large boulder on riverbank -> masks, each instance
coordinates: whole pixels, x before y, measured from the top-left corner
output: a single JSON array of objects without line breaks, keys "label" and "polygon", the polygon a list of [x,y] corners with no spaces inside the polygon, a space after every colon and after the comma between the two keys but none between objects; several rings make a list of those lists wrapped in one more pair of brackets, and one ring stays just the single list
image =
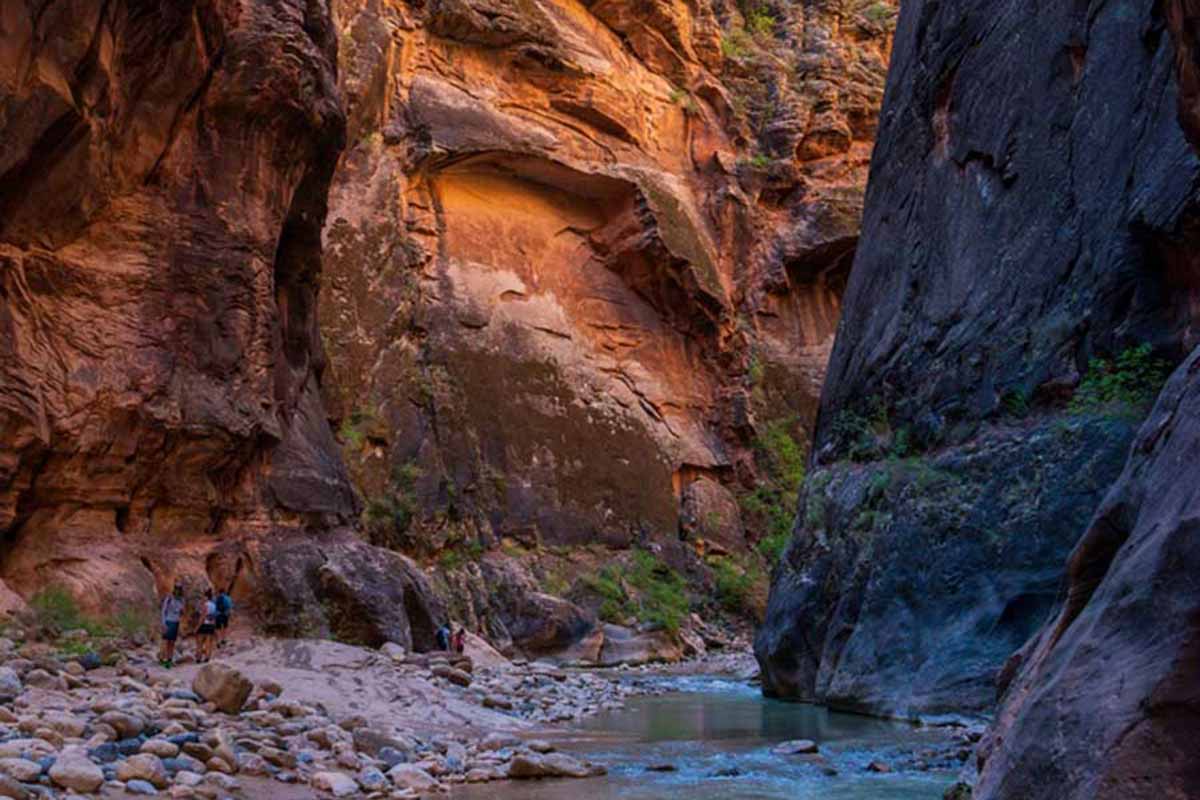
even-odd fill
[{"label": "large boulder on riverbank", "polygon": [[211,662],[203,665],[198,671],[192,681],[192,689],[197,696],[213,704],[220,710],[226,713],[233,714],[240,712],[245,705],[253,689],[254,685],[244,674],[227,664],[220,662]]}]

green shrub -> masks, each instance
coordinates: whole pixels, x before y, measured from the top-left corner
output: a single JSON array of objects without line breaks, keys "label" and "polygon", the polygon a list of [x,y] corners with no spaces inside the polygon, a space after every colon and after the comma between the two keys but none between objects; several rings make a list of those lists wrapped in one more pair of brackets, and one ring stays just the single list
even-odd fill
[{"label": "green shrub", "polygon": [[861,11],[865,17],[872,22],[878,24],[882,24],[891,21],[894,17],[896,12],[892,6],[885,2],[873,2]]},{"label": "green shrub", "polygon": [[600,616],[607,621],[614,622],[633,617],[645,622],[656,624],[673,633],[678,631],[690,608],[686,581],[649,552],[638,550],[632,553],[632,563],[623,569],[616,565],[605,566],[596,574],[584,576],[581,580],[585,587],[601,598]]},{"label": "green shrub", "polygon": [[831,432],[851,460],[857,461],[870,459],[878,454],[878,445],[868,420],[851,409],[843,409],[836,414],[831,425]]},{"label": "green shrub", "polygon": [[754,601],[755,590],[762,577],[761,574],[750,568],[740,567],[728,558],[710,560],[710,567],[714,570],[716,597],[719,603],[730,613],[751,615],[755,612]]},{"label": "green shrub", "polygon": [[804,478],[807,454],[801,443],[793,436],[792,431],[800,425],[795,417],[778,419],[768,424],[757,440],[756,447],[766,455],[772,479],[784,493],[794,494],[799,490]]},{"label": "green shrub", "polygon": [[1001,406],[1005,414],[1018,419],[1022,419],[1028,416],[1030,409],[1029,399],[1025,392],[1019,389],[1014,389],[1005,393],[1001,399]]},{"label": "green shrub", "polygon": [[723,56],[728,59],[739,60],[748,57],[753,41],[744,29],[737,28],[726,33],[721,39],[721,51]]},{"label": "green shrub", "polygon": [[148,609],[142,609],[132,606],[124,606],[113,615],[108,623],[108,627],[118,634],[126,638],[133,638],[139,635],[152,634],[157,629],[158,621],[156,615]]},{"label": "green shrub", "polygon": [[600,606],[598,614],[601,619],[606,622],[616,624],[620,624],[626,620],[625,609],[625,604],[612,599],[605,599]]},{"label": "green shrub", "polygon": [[1096,358],[1091,361],[1087,373],[1075,391],[1069,409],[1073,414],[1108,412],[1141,412],[1153,402],[1169,375],[1170,365],[1162,359],[1155,358],[1151,345],[1144,344],[1124,350],[1116,359]]},{"label": "green shrub", "polygon": [[752,491],[741,495],[739,502],[746,523],[760,534],[757,549],[770,566],[775,564],[786,547],[792,532],[796,499],[805,475],[807,452],[802,442],[794,434],[800,423],[795,416],[775,420],[765,425],[753,443],[761,480]]},{"label": "green shrub", "polygon": [[28,603],[38,624],[44,627],[61,632],[68,630],[83,628],[91,633],[101,633],[101,627],[96,621],[86,618],[80,610],[74,598],[65,588],[58,586],[49,586],[33,596]]},{"label": "green shrub", "polygon": [[777,21],[775,17],[764,8],[760,6],[750,11],[746,16],[746,27],[753,36],[760,38],[769,37],[774,31]]},{"label": "green shrub", "polygon": [[[92,637],[132,636],[152,631],[156,624],[156,617],[152,610],[125,606],[109,617],[99,618],[83,614],[73,596],[62,586],[50,586],[40,591],[30,599],[29,606],[38,625],[53,632],[61,633],[70,630],[83,629]],[[71,644],[64,644],[64,649],[71,649]],[[84,651],[91,649],[84,645]]]},{"label": "green shrub", "polygon": [[443,569],[450,570],[458,569],[471,561],[476,561],[481,558],[485,551],[483,544],[477,539],[472,539],[468,542],[451,542],[439,557],[439,563]]},{"label": "green shrub", "polygon": [[776,530],[763,537],[756,546],[757,551],[771,568],[780,561],[791,539],[790,522],[789,514],[787,530]]}]

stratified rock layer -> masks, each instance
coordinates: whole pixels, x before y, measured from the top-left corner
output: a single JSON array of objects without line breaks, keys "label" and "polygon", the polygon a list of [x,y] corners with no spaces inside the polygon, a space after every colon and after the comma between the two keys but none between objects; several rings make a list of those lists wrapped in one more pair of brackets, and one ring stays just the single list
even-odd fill
[{"label": "stratified rock layer", "polygon": [[[819,414],[816,448],[793,542],[774,578],[768,617],[755,642],[767,692],[881,712],[912,714],[987,710],[1005,655],[1045,621],[1061,579],[1063,562],[1121,468],[1132,427],[1105,418],[1145,414],[1140,398],[1110,409],[1070,404],[1090,359],[1149,343],[1162,358],[1179,361],[1196,341],[1194,227],[1200,166],[1177,121],[1173,52],[1158,3],[1147,1],[1112,5],[917,3],[902,8],[858,249]],[[1150,400],[1159,387],[1149,380],[1138,390]]]}]

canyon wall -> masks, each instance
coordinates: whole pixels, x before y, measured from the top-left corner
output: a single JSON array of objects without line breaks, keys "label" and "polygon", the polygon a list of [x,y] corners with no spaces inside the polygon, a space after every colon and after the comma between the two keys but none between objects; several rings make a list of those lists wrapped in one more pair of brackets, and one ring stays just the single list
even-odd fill
[{"label": "canyon wall", "polygon": [[92,614],[146,607],[176,579],[233,586],[236,601],[269,629],[428,646],[435,621],[451,613],[506,643],[513,639],[539,651],[568,646],[595,629],[600,597],[582,597],[576,580],[621,555],[650,552],[701,588],[713,585],[709,558],[728,558],[739,575],[763,575],[762,539],[780,539],[813,420],[852,255],[894,23],[895,3],[736,4],[727,0],[495,2],[489,0],[179,3],[75,0],[48,5],[8,4],[0,14],[0,570],[4,606],[15,608],[46,587],[63,587]]},{"label": "canyon wall", "polygon": [[862,237],[843,301],[845,308],[823,393],[810,474],[800,501],[795,537],[774,576],[767,619],[755,642],[767,692],[893,715],[985,712],[993,706],[1000,667],[1052,614],[1064,583],[1064,563],[1123,466],[1135,430],[1173,365],[1197,343],[1195,225],[1200,166],[1179,125],[1173,51],[1160,4],[1147,1],[1114,4],[910,3],[902,7],[866,201]]},{"label": "canyon wall", "polygon": [[7,608],[52,585],[67,589],[89,613],[110,614],[125,607],[145,609],[177,578],[235,585],[235,595],[276,624],[294,629],[301,613],[308,629],[327,632],[336,605],[352,608],[398,641],[410,641],[406,620],[395,621],[386,594],[416,596],[417,573],[398,563],[370,596],[353,587],[364,552],[350,533],[360,508],[322,406],[320,387],[325,365],[316,313],[326,195],[344,140],[345,121],[336,80],[336,40],[329,9],[319,2],[148,3],[73,1],[47,4],[6,3],[0,15],[0,512],[0,570]]},{"label": "canyon wall", "polygon": [[[319,314],[331,365],[324,395],[351,473],[365,500],[364,527],[371,542],[426,559],[437,574],[450,573],[456,615],[503,642],[552,605],[563,627],[553,641],[577,638],[587,613],[529,595],[566,594],[581,602],[578,581],[621,552],[648,548],[699,586],[711,579],[701,555],[728,554],[740,567],[765,574],[755,551],[777,502],[785,517],[792,503],[762,442],[769,433],[796,449],[806,447],[857,236],[866,173],[889,52],[893,7],[886,3],[751,5],[697,0],[650,4],[617,0],[374,2],[337,3],[342,88],[349,118],[348,148],[335,175],[326,230],[326,282]],[[745,503],[761,482],[767,503]]]},{"label": "canyon wall", "polygon": [[[1173,375],[1138,434],[1121,477],[1109,493],[1068,561],[1068,590],[1056,615],[1015,655],[1005,671],[1005,694],[995,721],[979,748],[980,777],[974,796],[986,799],[1107,800],[1145,798],[1188,798],[1200,796],[1200,762],[1194,749],[1200,720],[1200,523],[1200,354],[1197,347]],[[1200,146],[1200,3],[1177,0],[1165,5],[1176,50],[1181,122],[1194,146]],[[1189,233],[1192,275],[1196,274],[1200,230]]]}]

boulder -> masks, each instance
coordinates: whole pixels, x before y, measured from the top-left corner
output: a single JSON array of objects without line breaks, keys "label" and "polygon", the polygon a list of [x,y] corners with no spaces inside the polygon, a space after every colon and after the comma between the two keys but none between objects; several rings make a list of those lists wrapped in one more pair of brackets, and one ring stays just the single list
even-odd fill
[{"label": "boulder", "polygon": [[527,779],[561,777],[584,778],[597,774],[596,769],[577,759],[563,753],[536,754],[532,753],[519,753],[514,755],[508,766],[507,775],[510,779]]},{"label": "boulder", "polygon": [[511,661],[502,654],[481,637],[468,631],[464,638],[464,654],[468,656],[475,667],[482,669],[503,670],[511,667]]},{"label": "boulder", "polygon": [[54,784],[63,788],[83,793],[95,792],[105,781],[102,769],[81,753],[76,751],[67,751],[59,755],[49,770],[49,777]]},{"label": "boulder", "polygon": [[434,790],[439,786],[438,781],[424,769],[410,764],[398,764],[390,769],[387,775],[397,789],[407,789],[419,792],[426,792]]},{"label": "boulder", "polygon": [[37,762],[21,758],[2,758],[0,762],[0,771],[19,781],[28,783],[36,781],[43,772],[42,765]]},{"label": "boulder", "polygon": [[601,666],[638,665],[656,662],[674,662],[682,659],[683,655],[682,649],[674,636],[665,630],[638,632],[622,626],[605,623],[602,628],[604,635],[604,640],[598,662]]},{"label": "boulder", "polygon": [[6,774],[0,773],[0,797],[9,798],[12,800],[28,800],[31,796],[30,791],[22,785],[20,781]]},{"label": "boulder", "polygon": [[128,793],[136,795],[153,796],[158,793],[158,787],[148,781],[139,779],[134,779],[126,782],[125,789]]},{"label": "boulder", "polygon": [[326,792],[336,797],[348,797],[358,793],[359,787],[356,781],[349,776],[341,772],[321,771],[313,774],[310,780],[311,786],[318,791]]},{"label": "boulder", "polygon": [[394,661],[403,662],[407,654],[407,650],[401,645],[397,643],[388,641],[384,643],[380,648],[381,653]]},{"label": "boulder", "polygon": [[494,693],[490,693],[485,696],[483,700],[484,707],[505,710],[513,710],[513,701],[507,696]]},{"label": "boulder", "polygon": [[777,755],[787,755],[810,754],[819,752],[819,747],[814,741],[806,739],[788,741],[772,747],[771,752]]},{"label": "boulder", "polygon": [[123,781],[140,780],[147,781],[160,789],[165,788],[169,782],[167,772],[161,759],[157,756],[150,753],[139,753],[117,763],[116,775],[118,779]]},{"label": "boulder", "polygon": [[219,710],[229,714],[235,714],[241,712],[253,689],[253,683],[234,667],[221,662],[212,662],[202,666],[193,679],[192,688],[197,695],[205,700],[214,704]]},{"label": "boulder", "polygon": [[472,682],[472,676],[465,671],[448,665],[440,664],[435,664],[431,669],[432,674],[442,678],[462,687],[468,687]]},{"label": "boulder", "polygon": [[110,726],[121,739],[128,739],[138,736],[144,729],[146,725],[145,719],[140,716],[133,714],[114,710],[106,712],[99,717],[97,721],[102,724]]},{"label": "boulder", "polygon": [[14,699],[22,693],[24,687],[21,680],[15,671],[11,667],[5,666],[0,666],[0,701],[6,701]]}]

